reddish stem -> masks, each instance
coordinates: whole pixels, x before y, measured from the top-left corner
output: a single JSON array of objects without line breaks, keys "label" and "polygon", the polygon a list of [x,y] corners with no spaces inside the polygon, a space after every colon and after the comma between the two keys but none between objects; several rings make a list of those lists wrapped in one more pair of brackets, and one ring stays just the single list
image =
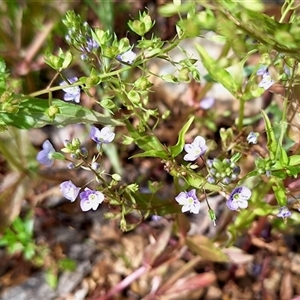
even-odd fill
[{"label": "reddish stem", "polygon": [[98,298],[95,298],[95,300],[108,300],[116,294],[120,292],[128,286],[137,279],[147,272],[150,268],[150,266],[142,266],[136,270],[125,278],[120,282],[112,288],[104,295]]}]

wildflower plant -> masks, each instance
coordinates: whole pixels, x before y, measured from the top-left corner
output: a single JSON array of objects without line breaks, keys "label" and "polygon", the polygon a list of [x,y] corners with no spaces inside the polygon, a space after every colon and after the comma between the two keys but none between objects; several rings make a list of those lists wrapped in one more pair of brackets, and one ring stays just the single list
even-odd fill
[{"label": "wildflower plant", "polygon": [[[65,41],[70,46],[68,50],[57,49],[55,53],[45,52],[45,63],[55,71],[54,77],[45,89],[25,95],[16,92],[10,88],[5,63],[1,58],[0,102],[1,114],[0,126],[5,129],[12,126],[22,129],[39,128],[46,125],[63,126],[80,123],[86,125],[94,148],[87,148],[85,143],[76,138],[65,141],[61,152],[57,152],[49,141],[45,141],[36,158],[39,163],[53,168],[55,159],[64,160],[69,169],[83,169],[92,174],[93,180],[81,184],[68,181],[60,183],[61,195],[73,203],[77,198],[83,211],[97,211],[102,205],[114,209],[106,216],[119,218],[121,230],[130,230],[145,220],[150,215],[164,216],[169,214],[198,213],[205,208],[212,222],[218,224],[216,213],[212,210],[209,202],[210,196],[217,193],[223,195],[226,209],[232,211],[237,224],[228,228],[234,238],[239,235],[239,227],[245,229],[257,217],[275,215],[294,218],[289,206],[294,200],[283,180],[296,178],[300,172],[300,156],[292,153],[285,137],[288,132],[292,140],[298,141],[288,124],[297,122],[292,116],[289,104],[298,101],[295,97],[299,80],[299,18],[289,0],[282,7],[282,19],[277,21],[261,13],[261,4],[258,0],[251,9],[242,1],[199,1],[180,5],[180,0],[161,6],[158,12],[165,17],[180,15],[176,28],[176,34],[172,40],[164,40],[151,31],[155,24],[147,11],[140,12],[137,19],[128,21],[129,30],[138,37],[134,45],[127,37],[119,38],[113,31],[92,27],[73,11],[68,11],[63,20],[65,27]],[[240,103],[235,125],[226,130],[221,128],[218,133],[221,141],[213,142],[194,111],[188,111],[173,146],[159,140],[156,130],[171,115],[149,105],[153,76],[171,84],[179,84],[206,80],[198,97],[205,100],[196,107],[208,110],[217,105],[217,100],[205,95],[215,82],[222,84]],[[167,197],[160,196],[161,183],[156,186],[149,181],[150,193],[143,193],[142,187],[136,182],[128,183],[122,170],[119,155],[131,144],[141,149],[130,158],[158,158],[166,171],[173,179],[173,193]],[[287,93],[278,92],[282,97],[283,111],[278,122],[281,126],[275,126],[267,113],[263,109],[260,116],[264,123],[264,130],[258,133],[251,131],[256,121],[245,117],[245,103],[274,89],[278,84]],[[213,31],[225,41],[219,59],[212,58],[206,49],[197,42],[195,46],[198,56],[193,58],[180,44],[188,38],[201,36],[207,30]],[[149,65],[154,59],[170,62],[175,71],[162,75],[149,70]],[[241,72],[240,76],[235,76],[227,70],[234,61],[228,55],[230,49],[234,53]],[[260,58],[258,65],[249,67],[245,64],[252,54],[259,54]],[[81,71],[69,77],[72,63],[76,63],[79,56]],[[251,170],[242,168],[249,155],[256,158]],[[176,48],[184,55],[184,59],[177,61],[169,53]],[[139,220],[134,223],[128,223],[126,216],[133,212],[138,212]],[[200,74],[197,64],[200,60],[207,71],[207,75]],[[83,96],[91,102],[93,109],[84,107],[81,100]],[[266,197],[271,191],[277,204],[268,204]],[[104,159],[109,159],[115,172],[105,169]],[[283,20],[288,13],[292,14],[289,23],[282,25]],[[57,90],[63,91],[61,99],[52,98]],[[265,138],[266,146],[259,145],[258,135]],[[240,45],[232,34],[232,29],[239,33]],[[40,95],[48,95],[48,102],[43,99]],[[248,36],[256,42],[247,43]],[[199,3],[204,10],[198,11]]]}]

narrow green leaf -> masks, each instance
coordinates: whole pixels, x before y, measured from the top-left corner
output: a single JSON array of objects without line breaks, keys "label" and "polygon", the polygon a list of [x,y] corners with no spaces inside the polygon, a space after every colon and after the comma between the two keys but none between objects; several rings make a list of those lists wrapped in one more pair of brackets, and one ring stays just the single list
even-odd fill
[{"label": "narrow green leaf", "polygon": [[203,47],[198,44],[196,44],[196,48],[201,58],[202,62],[204,66],[208,72],[210,77],[217,82],[221,83],[224,87],[234,95],[236,94],[238,88],[237,87],[235,81],[229,73],[223,68],[218,65],[218,62],[210,57],[207,52]]},{"label": "narrow green leaf", "polygon": [[183,127],[179,133],[178,140],[176,144],[177,145],[172,146],[169,148],[173,158],[180,154],[184,148],[185,140],[184,138],[186,133],[194,120],[194,116],[192,116]]},{"label": "narrow green leaf", "polygon": [[97,112],[72,103],[66,102],[59,100],[53,100],[52,104],[58,107],[59,111],[52,122],[45,114],[45,113],[49,106],[48,100],[29,97],[22,97],[19,108],[18,113],[9,113],[1,112],[0,124],[13,126],[21,129],[40,128],[49,125],[61,127],[71,124],[97,124],[116,126],[124,125],[123,123]]},{"label": "narrow green leaf", "polygon": [[163,159],[169,159],[170,157],[166,151],[160,150],[149,150],[142,153],[139,153],[130,157],[130,158],[145,157],[155,157]]},{"label": "narrow green leaf", "polygon": [[279,148],[280,146],[280,156],[279,160],[283,167],[284,167],[288,166],[289,162],[289,158],[285,150],[282,146],[278,145]]},{"label": "narrow green leaf", "polygon": [[277,147],[277,141],[276,141],[274,132],[269,118],[266,113],[262,110],[262,115],[264,120],[266,133],[267,135],[267,147],[269,151],[270,155],[271,160],[275,159],[276,155]]},{"label": "narrow green leaf", "polygon": [[281,180],[277,180],[273,179],[274,181],[274,183],[272,187],[273,190],[277,201],[280,206],[286,206],[287,202],[287,197],[285,193],[285,188],[283,182]]},{"label": "narrow green leaf", "polygon": [[127,119],[125,123],[129,132],[137,145],[143,150],[145,151],[154,150],[159,151],[157,150],[164,151],[165,151],[165,148],[157,138],[154,134],[151,134],[143,132],[138,132]]},{"label": "narrow green leaf", "polygon": [[300,165],[300,155],[292,155],[294,156],[290,156],[289,159],[289,166],[291,166]]}]

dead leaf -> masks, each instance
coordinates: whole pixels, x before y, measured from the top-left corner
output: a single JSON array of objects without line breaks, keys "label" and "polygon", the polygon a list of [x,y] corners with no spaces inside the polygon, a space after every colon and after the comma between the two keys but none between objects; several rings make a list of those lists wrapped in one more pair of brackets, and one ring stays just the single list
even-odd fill
[{"label": "dead leaf", "polygon": [[[12,223],[15,218],[19,215],[26,191],[26,182],[27,180],[24,174],[16,172],[11,172],[5,176],[0,188],[0,231],[4,230],[8,226]],[[27,186],[28,189],[28,183]]]},{"label": "dead leaf", "polygon": [[203,236],[197,235],[193,236],[186,239],[186,245],[193,251],[199,255],[206,260],[210,261],[219,262],[228,262],[228,257],[220,248],[216,247],[212,241],[208,238]]},{"label": "dead leaf", "polygon": [[147,265],[153,265],[154,261],[161,255],[168,245],[171,234],[172,227],[173,225],[171,221],[164,229],[156,241],[156,242],[147,246],[144,253],[144,263]]},{"label": "dead leaf", "polygon": [[252,262],[254,258],[253,255],[248,254],[246,253],[242,250],[238,248],[234,247],[229,247],[231,248],[227,248],[223,249],[223,252],[229,257],[230,261],[236,264],[244,264]]}]

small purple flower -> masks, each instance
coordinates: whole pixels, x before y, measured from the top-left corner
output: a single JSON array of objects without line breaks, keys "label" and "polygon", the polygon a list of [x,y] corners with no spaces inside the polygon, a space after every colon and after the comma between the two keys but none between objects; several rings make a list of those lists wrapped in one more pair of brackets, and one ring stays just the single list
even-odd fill
[{"label": "small purple flower", "polygon": [[231,178],[227,177],[226,177],[222,179],[222,183],[225,185],[229,185],[231,182]]},{"label": "small purple flower", "polygon": [[262,79],[258,85],[260,87],[266,90],[270,88],[275,82],[272,79],[269,72],[267,67],[263,66],[258,70],[256,74],[263,77],[262,78]]},{"label": "small purple flower", "polygon": [[247,139],[248,144],[257,144],[257,140],[259,135],[259,133],[254,132],[250,132],[246,139]]},{"label": "small purple flower", "polygon": [[193,161],[195,160],[205,153],[208,148],[207,148],[205,139],[201,136],[197,136],[191,144],[185,144],[184,148],[187,153],[184,157],[183,159],[186,161]]},{"label": "small purple flower", "polygon": [[129,64],[132,64],[136,58],[137,55],[131,50],[128,50],[128,51],[124,53],[117,56],[117,59],[123,62],[125,62]]},{"label": "small purple flower", "polygon": [[213,106],[215,102],[215,98],[211,97],[204,97],[201,101],[199,105],[200,108],[204,110],[208,110],[209,109]]},{"label": "small purple flower", "polygon": [[236,187],[231,193],[226,203],[229,209],[232,210],[237,210],[240,208],[244,209],[248,207],[248,201],[250,198],[252,194],[251,190],[249,188],[242,186],[238,187]]},{"label": "small purple flower", "polygon": [[290,210],[285,206],[282,207],[281,208],[280,206],[279,211],[277,215],[279,217],[286,218],[291,217],[292,214]]},{"label": "small purple flower", "polygon": [[87,60],[88,58],[88,54],[93,52],[93,51],[98,49],[99,48],[99,44],[94,40],[92,38],[88,38],[85,46],[80,47],[80,49],[83,53],[81,55],[81,59],[83,60]]},{"label": "small purple flower", "polygon": [[80,200],[81,198],[80,205],[82,211],[88,211],[91,209],[96,210],[101,203],[102,203],[104,199],[104,195],[101,192],[89,189],[90,188],[85,188],[85,190],[84,191],[80,193]]},{"label": "small purple flower", "polygon": [[75,169],[75,164],[71,162],[70,163],[69,162],[67,166],[68,168],[69,169]]},{"label": "small purple flower", "polygon": [[63,195],[66,198],[72,202],[74,202],[78,195],[80,190],[80,188],[79,188],[72,183],[72,181],[68,180],[70,181],[65,181],[60,184],[60,188]]},{"label": "small purple flower", "polygon": [[96,162],[93,162],[91,165],[91,169],[95,170],[93,171],[98,171],[100,168],[100,164]]},{"label": "small purple flower", "polygon": [[87,41],[87,45],[86,50],[88,52],[92,52],[93,50],[97,50],[99,48],[99,44],[94,40],[91,38],[90,37]]},{"label": "small purple flower", "polygon": [[152,215],[151,218],[152,221],[157,222],[162,219],[162,217],[158,215]]},{"label": "small purple flower", "polygon": [[264,66],[263,66],[257,70],[256,75],[261,76],[265,76],[263,75],[269,74],[268,71],[268,67]]},{"label": "small purple flower", "polygon": [[207,182],[210,184],[215,184],[216,181],[214,177],[212,176],[208,176],[207,178]]},{"label": "small purple flower", "polygon": [[36,158],[38,162],[42,164],[48,166],[46,167],[50,167],[53,165],[54,161],[53,157],[52,157],[55,152],[55,150],[53,146],[49,140],[47,140],[42,144],[43,149],[38,153]]},{"label": "small purple flower", "polygon": [[196,195],[196,190],[194,189],[191,190],[185,193],[185,191],[180,193],[175,199],[181,206],[182,204],[182,211],[183,213],[189,211],[192,213],[197,214],[199,213],[201,204]]},{"label": "small purple flower", "polygon": [[270,170],[266,170],[265,174],[267,177],[271,177],[272,173],[272,171]]},{"label": "small purple flower", "polygon": [[[63,88],[64,93],[65,91],[64,100],[67,101],[74,101],[75,103],[79,103],[80,101],[80,90],[79,86],[75,86],[73,87],[69,87]],[[60,86],[64,86],[66,85],[75,83],[78,79],[79,78],[75,77],[68,80],[70,82],[66,82],[64,81],[60,83]]]},{"label": "small purple flower", "polygon": [[274,82],[269,74],[265,75],[263,75],[263,77],[259,84],[258,83],[258,87],[260,87],[264,89],[264,90],[268,90],[275,82]]},{"label": "small purple flower", "polygon": [[112,128],[107,126],[103,127],[100,131],[97,127],[92,126],[90,132],[90,138],[96,142],[96,143],[101,145],[102,143],[107,144],[113,141],[115,134],[112,130]]}]

